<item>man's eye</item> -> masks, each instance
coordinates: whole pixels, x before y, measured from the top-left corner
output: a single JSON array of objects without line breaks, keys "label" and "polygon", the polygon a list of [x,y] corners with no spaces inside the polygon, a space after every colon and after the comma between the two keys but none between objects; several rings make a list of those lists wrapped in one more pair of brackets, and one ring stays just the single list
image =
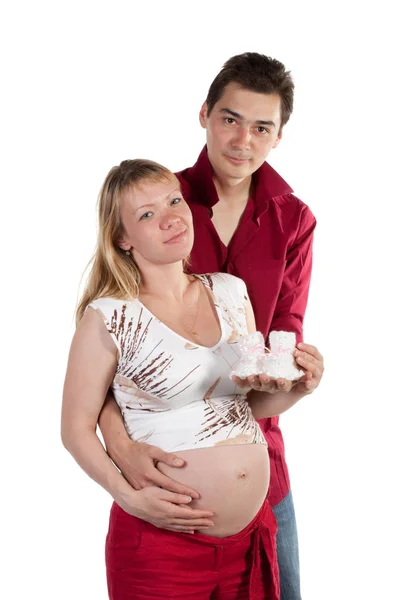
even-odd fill
[{"label": "man's eye", "polygon": [[227,124],[231,124],[235,123],[235,119],[228,117],[226,119],[225,117],[225,121]]},{"label": "man's eye", "polygon": [[264,127],[261,126],[257,128],[258,132],[261,133],[269,133],[269,131]]},{"label": "man's eye", "polygon": [[153,214],[153,213],[149,211],[145,213],[140,217],[140,220],[145,220],[152,216]]},{"label": "man's eye", "polygon": [[175,198],[171,201],[171,205],[175,205],[180,203],[183,200],[179,197],[176,198]]}]

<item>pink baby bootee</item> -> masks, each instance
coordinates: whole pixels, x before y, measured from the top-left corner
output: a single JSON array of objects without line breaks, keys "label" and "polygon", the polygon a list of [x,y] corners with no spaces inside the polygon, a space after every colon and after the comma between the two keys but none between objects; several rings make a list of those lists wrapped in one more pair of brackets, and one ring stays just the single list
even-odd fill
[{"label": "pink baby bootee", "polygon": [[295,333],[282,331],[272,331],[269,336],[270,350],[265,348],[263,335],[259,332],[246,335],[240,337],[237,343],[240,353],[240,359],[235,365],[231,375],[235,375],[241,379],[245,379],[251,375],[265,374],[274,379],[283,378],[290,381],[296,380],[300,378],[304,375],[303,371],[297,367],[293,355],[296,343],[296,338]]}]

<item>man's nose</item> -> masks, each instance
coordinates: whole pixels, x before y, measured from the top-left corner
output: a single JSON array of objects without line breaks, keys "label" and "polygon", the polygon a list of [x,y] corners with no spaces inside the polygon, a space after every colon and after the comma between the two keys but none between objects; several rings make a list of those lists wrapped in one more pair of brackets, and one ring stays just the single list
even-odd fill
[{"label": "man's nose", "polygon": [[233,145],[241,148],[245,148],[249,146],[250,145],[251,135],[250,130],[248,127],[240,126],[235,133],[236,134],[233,140]]}]

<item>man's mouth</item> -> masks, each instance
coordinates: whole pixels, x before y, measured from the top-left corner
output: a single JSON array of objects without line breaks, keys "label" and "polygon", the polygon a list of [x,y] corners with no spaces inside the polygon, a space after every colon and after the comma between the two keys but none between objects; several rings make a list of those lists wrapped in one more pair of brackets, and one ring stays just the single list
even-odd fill
[{"label": "man's mouth", "polygon": [[225,155],[225,157],[235,164],[243,164],[249,161],[250,159],[251,158],[241,157],[237,157],[229,155]]}]

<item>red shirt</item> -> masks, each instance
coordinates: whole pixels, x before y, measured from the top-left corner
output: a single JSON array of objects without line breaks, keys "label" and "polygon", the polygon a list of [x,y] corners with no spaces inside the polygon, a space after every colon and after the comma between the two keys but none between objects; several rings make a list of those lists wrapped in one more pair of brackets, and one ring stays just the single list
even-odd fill
[{"label": "red shirt", "polygon": [[[205,146],[195,165],[177,174],[181,184],[183,194],[193,213],[195,240],[191,256],[191,268],[195,273],[228,272],[245,280],[254,311],[257,328],[266,338],[271,330],[295,331],[298,342],[302,340],[302,325],[307,302],[312,264],[312,241],[316,220],[308,207],[292,194],[292,189],[268,163],[264,163],[253,175],[253,193],[247,204],[237,229],[227,248],[221,241],[212,222],[212,208],[219,200],[212,176],[212,169]],[[289,477],[284,455],[284,445],[278,416],[259,421],[268,443],[271,466],[271,478],[268,498],[273,507],[287,495],[290,486]]]}]

